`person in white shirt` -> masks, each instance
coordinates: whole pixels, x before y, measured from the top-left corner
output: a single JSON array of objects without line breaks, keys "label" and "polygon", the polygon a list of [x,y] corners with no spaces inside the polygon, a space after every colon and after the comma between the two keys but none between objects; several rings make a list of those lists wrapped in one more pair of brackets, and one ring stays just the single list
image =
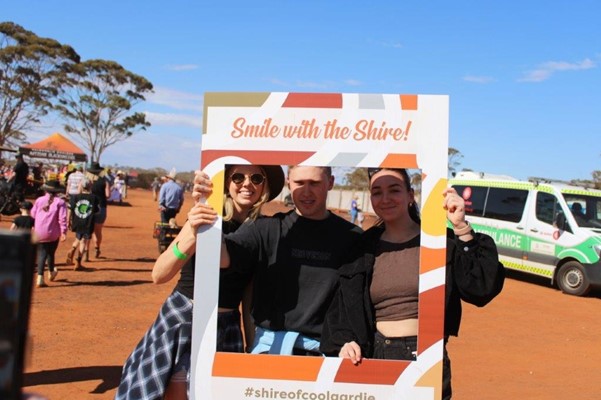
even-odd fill
[{"label": "person in white shirt", "polygon": [[82,165],[77,165],[74,172],[70,174],[67,180],[66,191],[67,196],[73,196],[82,193],[82,188],[85,182],[85,176],[82,171]]}]

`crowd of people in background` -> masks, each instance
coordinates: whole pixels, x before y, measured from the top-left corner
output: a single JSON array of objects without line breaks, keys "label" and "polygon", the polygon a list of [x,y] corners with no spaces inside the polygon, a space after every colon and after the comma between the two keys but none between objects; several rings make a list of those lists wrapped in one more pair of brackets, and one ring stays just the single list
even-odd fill
[{"label": "crowd of people in background", "polygon": [[[58,273],[55,260],[55,254],[60,241],[65,241],[68,229],[74,233],[75,238],[67,255],[66,265],[74,265],[74,270],[83,270],[82,263],[90,260],[90,249],[93,249],[95,258],[101,258],[101,247],[103,239],[103,227],[107,219],[109,204],[123,204],[126,198],[131,175],[121,170],[114,171],[95,162],[89,164],[69,162],[60,164],[46,164],[39,161],[25,160],[22,154],[17,153],[12,164],[0,160],[0,192],[8,194],[2,201],[13,201],[18,205],[19,215],[12,217],[11,230],[22,229],[32,230],[38,236],[37,287],[46,287],[48,281],[54,281]],[[168,173],[154,179],[152,189],[155,200],[160,199],[159,217],[173,220],[183,205],[184,191],[191,186],[175,179],[175,169]],[[5,215],[10,215],[17,211],[16,206],[11,213],[2,212]],[[43,274],[47,267],[48,272],[47,281]]]}]

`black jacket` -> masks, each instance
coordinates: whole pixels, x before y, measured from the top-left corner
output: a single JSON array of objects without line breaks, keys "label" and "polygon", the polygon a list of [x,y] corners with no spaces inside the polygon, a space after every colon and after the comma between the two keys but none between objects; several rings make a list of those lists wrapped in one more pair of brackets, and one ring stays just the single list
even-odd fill
[{"label": "black jacket", "polygon": [[[326,355],[337,356],[341,347],[347,342],[354,341],[360,345],[364,356],[368,357],[372,356],[375,331],[374,311],[369,292],[375,258],[375,250],[384,227],[376,226],[365,232],[353,262],[345,265],[339,269],[339,287],[327,313],[323,328],[320,349]],[[444,336],[457,336],[461,319],[461,300],[480,307],[491,301],[502,289],[505,276],[504,268],[498,260],[498,253],[494,242],[491,237],[478,233],[474,233],[474,239],[468,242],[462,242],[455,238],[451,229],[447,231],[447,248]]]}]

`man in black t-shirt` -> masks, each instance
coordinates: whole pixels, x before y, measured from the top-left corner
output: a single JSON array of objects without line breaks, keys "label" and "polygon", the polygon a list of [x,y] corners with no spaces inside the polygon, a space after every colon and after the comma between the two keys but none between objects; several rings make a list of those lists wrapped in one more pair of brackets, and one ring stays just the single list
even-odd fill
[{"label": "man in black t-shirt", "polygon": [[[309,355],[318,355],[322,324],[338,280],[337,271],[359,239],[361,228],[326,210],[327,193],[333,186],[334,180],[329,167],[292,166],[288,172],[288,184],[295,207],[293,211],[277,214],[272,217],[262,218],[244,225],[234,233],[224,236],[221,266],[239,270],[242,275],[252,275],[254,284],[252,316],[257,329],[252,353],[261,353]],[[195,191],[202,191],[201,187],[195,186]]]}]

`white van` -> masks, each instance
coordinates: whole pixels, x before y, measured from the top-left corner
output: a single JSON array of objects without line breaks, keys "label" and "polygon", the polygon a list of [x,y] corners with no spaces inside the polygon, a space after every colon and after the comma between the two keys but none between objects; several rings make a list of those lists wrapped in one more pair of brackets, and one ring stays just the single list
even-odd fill
[{"label": "white van", "polygon": [[501,261],[505,267],[550,278],[565,293],[576,295],[585,295],[593,288],[601,288],[601,191],[558,182],[542,181],[520,181],[511,177],[472,172],[461,172],[448,182],[466,201],[466,216],[474,230],[488,234],[495,240]]}]

